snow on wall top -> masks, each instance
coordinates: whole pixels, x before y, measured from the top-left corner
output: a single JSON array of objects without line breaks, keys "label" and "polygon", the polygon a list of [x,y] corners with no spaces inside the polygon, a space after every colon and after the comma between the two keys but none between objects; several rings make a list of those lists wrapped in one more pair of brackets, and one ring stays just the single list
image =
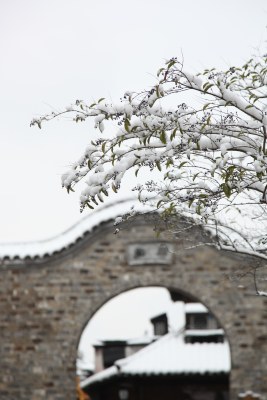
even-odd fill
[{"label": "snow on wall top", "polygon": [[35,257],[41,258],[45,256],[50,256],[67,248],[83,237],[101,223],[106,222],[109,220],[114,219],[130,211],[130,207],[134,205],[134,210],[137,212],[144,211],[148,211],[148,208],[133,200],[125,200],[119,202],[110,204],[99,208],[95,210],[83,219],[61,234],[52,238],[44,240],[33,242],[5,243],[0,243],[0,259],[8,258],[9,259],[13,259],[37,258]]}]

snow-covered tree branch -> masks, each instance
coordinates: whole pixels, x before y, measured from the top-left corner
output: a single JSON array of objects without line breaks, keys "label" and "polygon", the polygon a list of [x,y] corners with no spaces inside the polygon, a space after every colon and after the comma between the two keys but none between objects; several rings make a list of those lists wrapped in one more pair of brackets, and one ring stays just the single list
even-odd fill
[{"label": "snow-covered tree branch", "polygon": [[[80,196],[81,211],[86,207],[93,208],[107,196],[111,190],[118,192],[124,176],[128,170],[135,170],[136,177],[142,168],[157,169],[162,173],[162,180],[152,180],[134,187],[140,201],[152,203],[166,215],[182,212],[197,216],[198,220],[211,225],[215,231],[221,214],[230,207],[240,210],[243,206],[258,207],[265,212],[267,194],[267,55],[253,57],[241,67],[231,67],[225,71],[218,71],[213,68],[198,74],[192,74],[185,70],[183,63],[175,58],[170,59],[157,73],[157,81],[153,88],[139,92],[126,92],[118,104],[110,104],[104,98],[90,105],[80,100],[59,113],[53,113],[32,120],[31,125],[42,126],[43,122],[65,114],[72,114],[75,122],[82,122],[92,118],[99,133],[99,138],[91,142],[82,155],[62,177],[62,185],[69,191],[74,190],[75,185],[82,180],[86,184]],[[231,248],[237,250],[241,244],[226,240],[226,231],[221,235]],[[254,243],[247,239],[247,246],[243,240],[242,246],[248,250],[255,251]],[[110,122],[117,127],[115,134],[110,134]],[[256,250],[261,254],[263,247],[259,246]],[[189,99],[189,103],[183,99]]]}]

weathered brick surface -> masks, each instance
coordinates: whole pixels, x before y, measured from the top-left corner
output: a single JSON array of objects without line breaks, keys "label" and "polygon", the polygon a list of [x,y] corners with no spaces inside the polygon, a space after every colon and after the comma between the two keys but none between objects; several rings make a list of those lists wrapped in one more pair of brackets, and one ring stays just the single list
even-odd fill
[{"label": "weathered brick surface", "polygon": [[[83,329],[90,318],[106,301],[123,291],[142,286],[164,286],[172,290],[189,294],[205,304],[218,318],[225,330],[230,342],[232,359],[231,388],[232,399],[236,399],[238,391],[253,390],[263,395],[263,399],[267,400],[267,299],[255,295],[251,274],[235,279],[252,268],[258,260],[245,256],[219,251],[210,246],[201,246],[188,250],[184,249],[184,235],[177,238],[175,245],[177,250],[172,264],[168,266],[157,265],[129,266],[126,261],[125,250],[130,242],[158,241],[152,228],[146,221],[139,219],[125,227],[120,235],[114,236],[112,223],[106,223],[68,250],[43,260],[9,261],[2,262],[0,273],[0,333],[1,337],[0,356],[0,398],[7,400],[58,400],[75,399],[75,366],[77,346]],[[195,242],[199,242],[201,235],[199,231],[195,231]],[[238,288],[241,283],[244,287]]]}]

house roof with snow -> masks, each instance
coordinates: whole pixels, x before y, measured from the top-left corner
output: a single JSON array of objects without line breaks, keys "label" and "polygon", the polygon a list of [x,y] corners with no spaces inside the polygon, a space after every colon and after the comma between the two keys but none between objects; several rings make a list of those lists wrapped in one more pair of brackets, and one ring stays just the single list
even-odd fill
[{"label": "house roof with snow", "polygon": [[134,211],[138,213],[140,211],[144,212],[150,209],[132,199],[128,199],[116,203],[112,203],[96,209],[83,219],[61,234],[46,240],[31,242],[7,243],[0,243],[0,260],[8,259],[12,260],[19,259],[17,260],[30,259],[35,259],[42,258],[53,255],[67,249],[91,232],[92,232],[101,224],[105,222],[112,221],[116,218],[129,212],[132,206],[134,205]]},{"label": "house roof with snow", "polygon": [[198,313],[202,314],[203,313],[207,313],[208,311],[208,310],[203,304],[194,302],[195,303],[191,302],[193,303],[187,303],[183,306],[185,307],[184,309],[185,313],[189,314],[193,313],[194,314],[198,314]]},{"label": "house roof with snow", "polygon": [[127,346],[127,345],[132,346],[148,345],[149,344],[159,338],[157,337],[159,336],[151,335],[144,335],[146,336],[141,336],[136,338],[124,339],[106,339],[96,340],[93,344],[94,347],[105,347],[108,343],[108,345],[113,344]]},{"label": "house roof with snow", "polygon": [[222,343],[184,343],[183,330],[178,333],[170,332],[151,344],[134,354],[130,356],[115,362],[113,366],[93,375],[85,380],[81,384],[82,388],[119,376],[140,376],[189,375],[194,374],[201,375],[228,374],[231,368],[230,361],[230,351],[228,342],[226,340]]}]

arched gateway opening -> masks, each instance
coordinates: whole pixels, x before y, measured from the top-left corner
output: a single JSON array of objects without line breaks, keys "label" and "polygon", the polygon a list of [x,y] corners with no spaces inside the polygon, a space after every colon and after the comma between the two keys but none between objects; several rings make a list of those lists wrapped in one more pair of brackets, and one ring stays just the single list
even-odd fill
[{"label": "arched gateway opening", "polygon": [[[27,400],[71,400],[76,398],[76,363],[78,343],[86,324],[106,301],[132,289],[155,286],[169,288],[174,302],[184,301],[186,306],[192,298],[201,303],[214,315],[227,335],[231,349],[230,400],[237,400],[239,395],[250,391],[259,394],[266,400],[267,386],[267,340],[266,331],[267,315],[266,311],[267,301],[263,296],[256,296],[251,272],[255,266],[260,267],[259,261],[252,257],[217,250],[214,246],[202,245],[207,242],[203,232],[197,227],[188,231],[185,219],[178,220],[176,226],[179,233],[174,236],[163,232],[159,238],[155,235],[154,222],[139,215],[127,225],[122,227],[120,234],[114,236],[113,218],[124,212],[123,205],[119,203],[112,207],[98,211],[59,237],[39,243],[0,246],[0,289],[1,373],[0,398]],[[185,343],[188,347],[203,344]],[[121,397],[126,396],[126,392],[121,392]],[[146,348],[157,344],[157,340]],[[165,316],[160,323],[164,326]],[[262,272],[261,279],[266,279]]]},{"label": "arched gateway opening", "polygon": [[212,313],[194,297],[177,290],[171,290],[161,287],[146,287],[127,291],[106,302],[94,315],[88,323],[82,334],[78,350],[77,369],[81,387],[80,398],[94,400],[162,400],[177,400],[225,400],[229,400],[230,348],[225,332],[220,323]]}]

